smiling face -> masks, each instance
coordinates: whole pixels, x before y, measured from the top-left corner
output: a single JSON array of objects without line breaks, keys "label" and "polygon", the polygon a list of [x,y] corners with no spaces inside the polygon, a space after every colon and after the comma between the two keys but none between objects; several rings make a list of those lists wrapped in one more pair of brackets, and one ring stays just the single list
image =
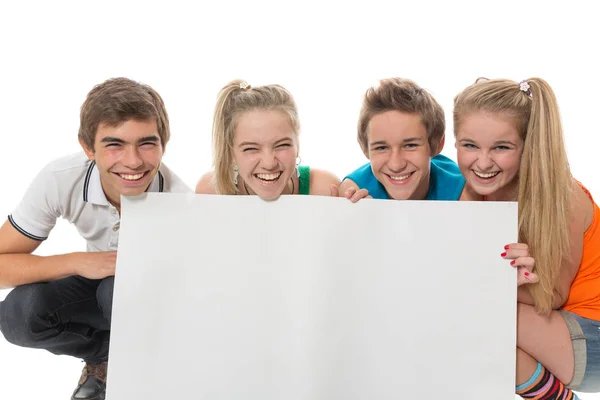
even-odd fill
[{"label": "smiling face", "polygon": [[266,200],[273,200],[285,193],[291,193],[292,184],[291,180],[295,171],[298,152],[297,134],[293,130],[288,117],[284,112],[275,110],[255,110],[243,113],[238,119],[234,134],[233,149],[234,160],[238,167],[238,186],[243,194],[255,194]]},{"label": "smiling face", "polygon": [[372,170],[378,181],[382,183],[391,198],[399,200],[420,200],[425,199],[429,190],[430,164],[432,153],[428,140],[426,128],[423,124],[419,115],[397,111],[388,111],[372,116],[368,128],[368,152]]},{"label": "smiling face", "polygon": [[160,137],[157,132],[157,124],[155,119],[142,121],[129,120],[117,126],[109,126],[101,123],[97,130],[93,150],[88,148],[81,140],[80,142],[88,158],[95,161],[100,174],[102,187],[107,198],[118,209],[120,205],[120,195],[131,196],[138,195],[146,191],[159,169],[163,153]]},{"label": "smiling face", "polygon": [[518,192],[518,176],[523,145],[523,141],[518,133],[514,119],[504,113],[493,113],[478,111],[467,115],[462,118],[456,136],[457,159],[459,167],[468,184],[476,193],[486,196],[491,200],[504,200],[512,201],[516,200]]}]

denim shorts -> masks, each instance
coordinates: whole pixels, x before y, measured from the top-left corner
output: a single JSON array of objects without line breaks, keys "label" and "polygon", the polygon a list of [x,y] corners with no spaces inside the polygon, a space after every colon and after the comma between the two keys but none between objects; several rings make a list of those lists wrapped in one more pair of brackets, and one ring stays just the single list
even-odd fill
[{"label": "denim shorts", "polygon": [[574,354],[574,375],[567,387],[578,392],[585,392],[589,393],[600,392],[600,321],[597,321],[585,318],[571,312],[561,310],[560,312],[564,319],[570,332]]}]

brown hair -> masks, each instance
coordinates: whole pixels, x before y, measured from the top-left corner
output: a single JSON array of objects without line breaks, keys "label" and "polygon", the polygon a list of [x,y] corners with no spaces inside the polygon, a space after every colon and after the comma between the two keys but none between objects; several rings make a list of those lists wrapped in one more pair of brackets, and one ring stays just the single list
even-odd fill
[{"label": "brown hair", "polygon": [[397,111],[419,115],[426,130],[431,151],[435,152],[445,134],[445,117],[443,109],[431,94],[409,79],[397,78],[381,79],[379,86],[369,88],[365,94],[359,118],[357,140],[364,154],[368,159],[368,137],[367,132],[370,121],[373,116],[387,111]]},{"label": "brown hair", "polygon": [[455,97],[453,114],[455,137],[459,130],[462,120],[471,113],[480,111],[505,114],[512,118],[524,144],[518,176],[519,241],[528,245],[531,254],[536,260],[534,269],[540,278],[538,283],[528,285],[538,311],[543,314],[551,312],[562,264],[570,259],[570,235],[568,220],[573,183],[566,152],[558,106],[554,93],[546,81],[539,78],[531,78],[521,83],[503,79],[489,80],[480,77],[476,83],[468,87]]},{"label": "brown hair", "polygon": [[129,120],[147,120],[155,118],[163,151],[170,138],[170,129],[168,115],[162,99],[158,93],[149,86],[126,78],[112,78],[94,87],[88,94],[81,108],[80,115],[80,124],[78,137],[89,149],[94,150],[94,144],[97,131],[100,124],[105,124],[109,126],[117,126]]},{"label": "brown hair", "polygon": [[237,194],[238,189],[234,183],[233,170],[234,159],[233,154],[233,142],[236,125],[240,115],[246,112],[254,110],[278,110],[285,113],[296,136],[300,133],[300,126],[296,104],[290,92],[280,85],[269,85],[252,87],[243,80],[233,80],[220,90],[218,97],[213,122],[213,148],[214,186],[217,194]]}]

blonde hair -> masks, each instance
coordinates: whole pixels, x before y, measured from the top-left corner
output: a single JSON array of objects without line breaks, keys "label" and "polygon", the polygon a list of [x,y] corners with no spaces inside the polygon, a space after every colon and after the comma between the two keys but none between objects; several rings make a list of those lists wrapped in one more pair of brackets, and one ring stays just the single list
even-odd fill
[{"label": "blonde hair", "polygon": [[268,85],[256,87],[252,87],[243,80],[233,80],[220,90],[215,109],[213,121],[213,165],[214,171],[213,182],[217,194],[238,194],[238,188],[234,182],[233,169],[234,162],[233,151],[233,143],[236,126],[240,116],[244,113],[255,110],[278,110],[284,112],[288,117],[294,133],[298,135],[300,130],[300,126],[296,104],[290,92],[280,85]]},{"label": "blonde hair", "polygon": [[365,156],[369,158],[367,130],[372,117],[387,111],[398,111],[408,113],[418,114],[426,130],[431,152],[435,152],[445,133],[445,118],[443,109],[431,94],[411,80],[399,78],[380,79],[379,86],[369,88],[365,94],[359,118],[357,140]]},{"label": "blonde hair", "polygon": [[514,119],[518,131],[524,143],[518,178],[519,241],[528,244],[530,252],[535,261],[534,271],[538,274],[540,281],[528,286],[538,312],[547,315],[551,312],[562,264],[570,259],[570,234],[568,220],[573,181],[567,157],[559,111],[555,95],[548,83],[541,78],[531,78],[520,83],[508,80],[490,80],[479,78],[476,83],[468,87],[454,98],[454,127],[455,137],[459,130],[461,121],[471,113],[480,111],[505,114]]}]

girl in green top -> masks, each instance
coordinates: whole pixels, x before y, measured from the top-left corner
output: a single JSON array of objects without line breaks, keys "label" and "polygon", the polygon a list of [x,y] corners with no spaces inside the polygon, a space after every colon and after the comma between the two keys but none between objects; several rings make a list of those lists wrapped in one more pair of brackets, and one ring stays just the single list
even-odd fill
[{"label": "girl in green top", "polygon": [[244,81],[234,80],[220,90],[215,110],[213,124],[213,170],[202,176],[196,186],[196,194],[257,195],[266,200],[273,200],[284,194],[336,195],[340,181],[333,173],[298,165],[299,142],[298,138],[300,127],[296,104],[291,94],[280,85],[267,85],[253,88]]}]

